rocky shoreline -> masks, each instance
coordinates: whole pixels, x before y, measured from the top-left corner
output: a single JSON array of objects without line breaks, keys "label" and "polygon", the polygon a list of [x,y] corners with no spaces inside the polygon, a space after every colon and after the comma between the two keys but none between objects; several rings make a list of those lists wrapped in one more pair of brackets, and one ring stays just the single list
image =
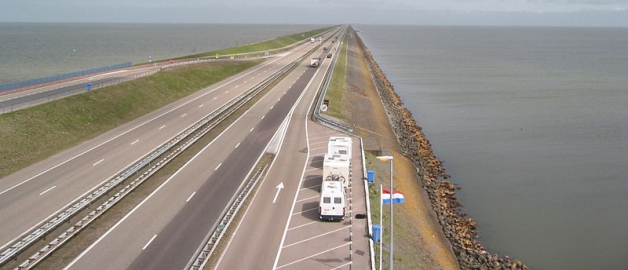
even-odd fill
[{"label": "rocky shoreline", "polygon": [[448,181],[449,177],[446,173],[442,161],[435,156],[431,148],[431,144],[422,131],[421,127],[417,124],[410,111],[403,107],[403,103],[394,90],[393,86],[388,80],[359,36],[357,40],[365,53],[364,57],[367,63],[390,121],[391,126],[396,136],[404,155],[413,161],[422,182],[423,188],[427,191],[431,204],[445,235],[448,239],[462,269],[514,269],[523,270],[529,268],[521,262],[507,257],[489,253],[480,243],[476,222],[465,213],[461,211],[461,205],[457,200],[455,191],[461,188]]}]

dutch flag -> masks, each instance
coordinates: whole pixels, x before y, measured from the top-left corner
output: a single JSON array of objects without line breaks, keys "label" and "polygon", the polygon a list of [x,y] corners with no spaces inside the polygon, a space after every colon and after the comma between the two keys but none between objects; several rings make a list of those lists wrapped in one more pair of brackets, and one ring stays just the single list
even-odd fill
[{"label": "dutch flag", "polygon": [[[393,191],[392,196],[392,203],[395,204],[403,203],[405,202],[405,198],[403,194],[401,192],[397,191]],[[389,190],[385,189],[383,189],[382,200],[382,204],[390,204],[391,202],[391,195]]]}]

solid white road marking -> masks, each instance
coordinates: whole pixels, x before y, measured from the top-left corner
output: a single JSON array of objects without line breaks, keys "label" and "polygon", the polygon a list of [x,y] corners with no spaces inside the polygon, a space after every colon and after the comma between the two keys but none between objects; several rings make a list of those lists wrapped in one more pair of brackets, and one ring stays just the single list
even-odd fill
[{"label": "solid white road marking", "polygon": [[158,235],[154,235],[145,245],[142,249],[143,250],[145,250],[156,237]]},{"label": "solid white road marking", "polygon": [[334,248],[331,248],[321,252],[314,254],[298,260],[291,262],[275,268],[275,269],[279,269],[296,263],[306,260],[324,253],[340,248],[345,246],[351,244],[351,242],[349,242],[342,245],[338,246]]},{"label": "solid white road marking", "polygon": [[302,243],[326,235],[349,228],[351,226],[349,225],[350,226],[345,226],[341,228],[321,234],[317,236],[312,237],[299,241],[293,243],[288,245],[286,245],[282,248],[285,248]]},{"label": "solid white road marking", "polygon": [[288,229],[288,231],[295,229],[297,229],[303,227],[308,226],[312,224],[320,223],[320,221],[314,221],[307,223],[294,227]]},{"label": "solid white road marking", "polygon": [[40,196],[50,191],[55,188],[57,187],[55,186],[52,187],[44,191],[39,194]]}]

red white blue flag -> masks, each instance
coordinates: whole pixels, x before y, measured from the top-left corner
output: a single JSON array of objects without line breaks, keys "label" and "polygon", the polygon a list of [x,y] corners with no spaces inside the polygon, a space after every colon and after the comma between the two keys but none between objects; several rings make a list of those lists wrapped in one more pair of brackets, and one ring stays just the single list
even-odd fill
[{"label": "red white blue flag", "polygon": [[382,200],[382,204],[390,204],[392,200],[393,205],[394,204],[404,203],[405,202],[405,198],[403,194],[401,192],[397,191],[393,191],[391,197],[390,191],[386,189],[383,189]]}]

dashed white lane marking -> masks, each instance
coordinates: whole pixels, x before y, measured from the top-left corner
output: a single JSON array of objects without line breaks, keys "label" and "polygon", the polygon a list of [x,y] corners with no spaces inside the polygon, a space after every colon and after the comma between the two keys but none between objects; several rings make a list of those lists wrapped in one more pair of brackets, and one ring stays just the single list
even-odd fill
[{"label": "dashed white lane marking", "polygon": [[40,196],[50,191],[55,188],[56,188],[56,186],[52,186],[52,187],[44,191],[39,194]]},{"label": "dashed white lane marking", "polygon": [[216,170],[223,164],[221,163],[214,169]]},{"label": "dashed white lane marking", "polygon": [[161,130],[162,129],[166,127],[166,125],[162,125],[159,129]]},{"label": "dashed white lane marking", "polygon": [[145,245],[142,249],[143,250],[145,250],[151,243],[156,237],[158,235],[154,235]]},{"label": "dashed white lane marking", "polygon": [[196,193],[197,192],[193,192],[186,200],[186,202],[189,202],[191,199]]},{"label": "dashed white lane marking", "polygon": [[237,147],[241,144],[239,142],[234,148],[239,148]]},{"label": "dashed white lane marking", "polygon": [[201,108],[205,105],[203,104],[202,104],[197,107],[200,108]]},{"label": "dashed white lane marking", "polygon": [[180,116],[183,117],[184,117],[188,114],[184,114],[182,115]]},{"label": "dashed white lane marking", "polygon": [[92,165],[95,166],[104,161],[104,159],[102,159],[97,162]]},{"label": "dashed white lane marking", "polygon": [[141,140],[138,139],[136,140],[135,141],[130,144],[133,145],[139,142]]}]

